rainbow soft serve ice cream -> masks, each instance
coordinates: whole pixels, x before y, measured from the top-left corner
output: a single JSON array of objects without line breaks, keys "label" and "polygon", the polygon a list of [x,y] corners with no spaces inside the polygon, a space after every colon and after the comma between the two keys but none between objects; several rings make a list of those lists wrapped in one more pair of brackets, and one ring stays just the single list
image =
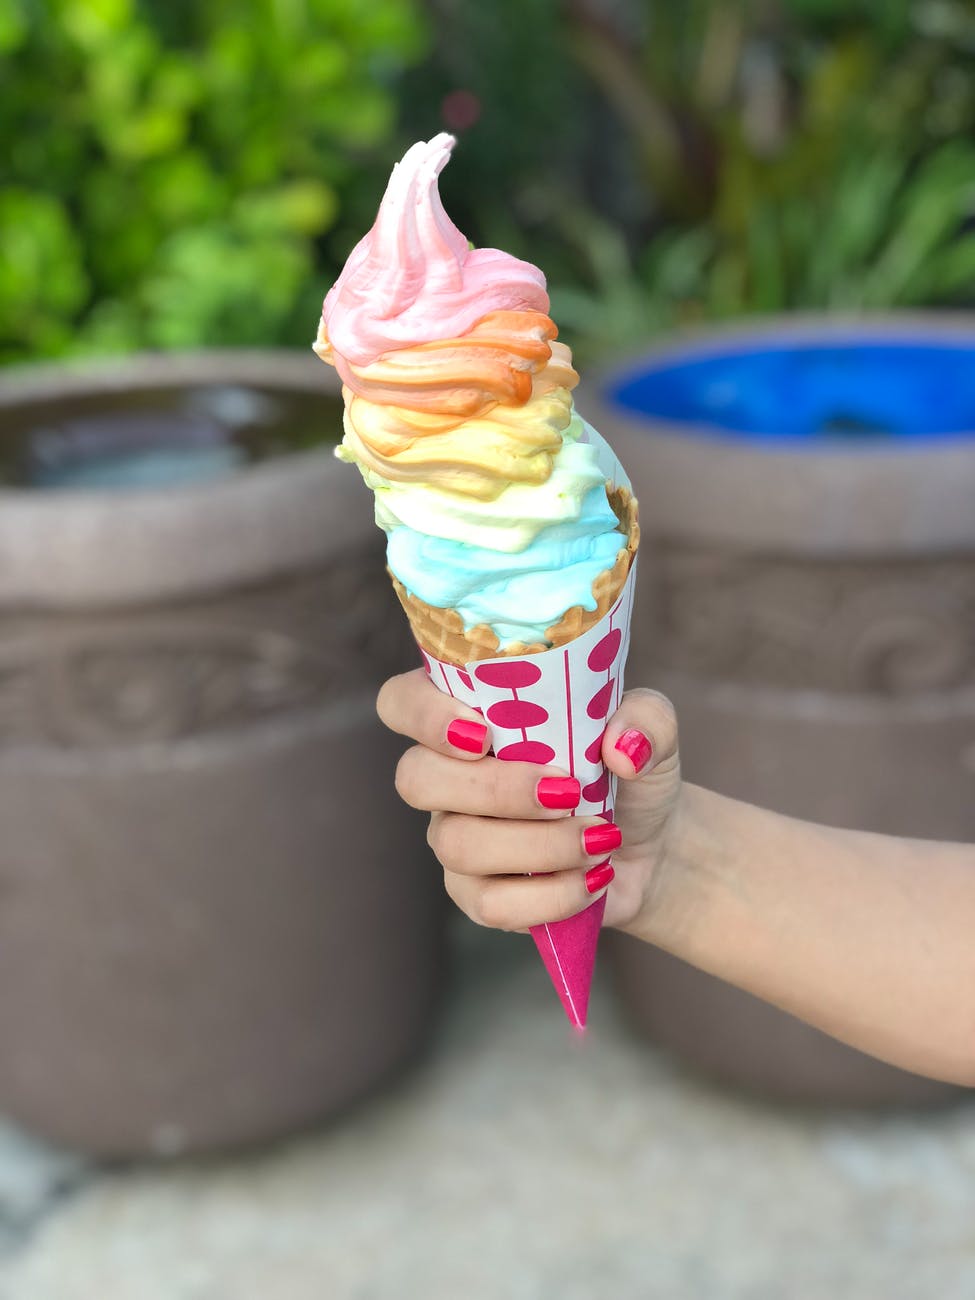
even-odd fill
[{"label": "rainbow soft serve ice cream", "polygon": [[357,464],[375,496],[376,522],[388,533],[387,566],[407,591],[429,606],[456,611],[466,629],[489,627],[502,653],[508,646],[548,644],[547,633],[570,608],[596,609],[593,582],[613,565],[625,544],[586,425],[574,409],[571,392],[578,380],[568,348],[557,342],[543,275],[537,268],[497,249],[473,249],[444,211],[436,183],[455,141],[443,134],[413,146],[394,169],[374,226],[356,246],[326,299],[315,349],[322,359],[335,366],[343,382],[346,427],[338,455]]},{"label": "rainbow soft serve ice cream", "polygon": [[[408,616],[432,685],[480,713],[489,729],[491,752],[498,760],[558,765],[579,783],[578,814],[612,819],[615,782],[600,758],[606,719],[620,702],[632,607],[634,564],[639,537],[637,506],[624,471],[609,446],[575,411],[571,392],[578,381],[568,349],[556,339],[543,275],[536,267],[495,249],[473,249],[443,211],[437,182],[455,141],[441,135],[411,148],[394,170],[373,228],[356,247],[325,302],[315,351],[342,376],[346,415],[339,457],[356,463],[374,495],[376,520],[388,535],[387,560],[396,593]],[[572,917],[532,927],[531,933],[571,1023],[583,1028],[606,894]]]}]

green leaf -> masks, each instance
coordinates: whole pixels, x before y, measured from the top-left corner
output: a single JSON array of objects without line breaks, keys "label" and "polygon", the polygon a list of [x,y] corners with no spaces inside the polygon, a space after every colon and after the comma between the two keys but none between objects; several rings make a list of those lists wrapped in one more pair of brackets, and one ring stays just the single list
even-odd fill
[{"label": "green leaf", "polygon": [[79,45],[90,48],[105,44],[112,40],[130,24],[133,14],[132,0],[56,0],[55,7],[57,19],[64,29]]},{"label": "green leaf", "polygon": [[915,301],[925,296],[926,268],[939,248],[958,232],[962,222],[975,212],[975,149],[959,140],[944,146],[925,161],[905,186],[894,212],[894,226],[890,237],[870,273],[868,284],[871,305],[903,301]]},{"label": "green leaf", "polygon": [[27,18],[22,0],[0,0],[0,56],[14,52],[24,41],[28,31]]},{"label": "green leaf", "polygon": [[916,300],[926,305],[950,302],[960,299],[971,302],[975,297],[975,233],[969,233],[933,256],[927,270],[924,296]]},{"label": "green leaf", "polygon": [[306,180],[293,182],[270,191],[244,194],[238,201],[237,209],[242,226],[253,230],[284,231],[302,235],[316,235],[328,228],[337,213],[337,197],[333,189],[321,182]]},{"label": "green leaf", "polygon": [[89,287],[80,249],[67,213],[57,199],[11,187],[0,190],[0,338],[33,348],[42,354],[61,349],[69,335],[68,325],[73,315],[86,300]]},{"label": "green leaf", "polygon": [[311,273],[310,254],[300,243],[286,237],[256,236],[215,226],[180,231],[164,244],[139,296],[145,312],[145,334],[151,344],[162,347],[227,346],[257,345],[275,337],[287,315],[305,277]]}]

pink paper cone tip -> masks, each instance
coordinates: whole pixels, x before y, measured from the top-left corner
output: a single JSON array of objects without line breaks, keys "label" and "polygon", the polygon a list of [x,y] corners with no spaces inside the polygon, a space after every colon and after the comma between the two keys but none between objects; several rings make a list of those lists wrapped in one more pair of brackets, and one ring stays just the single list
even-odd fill
[{"label": "pink paper cone tip", "polygon": [[604,895],[583,911],[565,920],[531,928],[532,936],[569,1020],[579,1030],[585,1029],[599,935],[605,910],[606,896]]}]

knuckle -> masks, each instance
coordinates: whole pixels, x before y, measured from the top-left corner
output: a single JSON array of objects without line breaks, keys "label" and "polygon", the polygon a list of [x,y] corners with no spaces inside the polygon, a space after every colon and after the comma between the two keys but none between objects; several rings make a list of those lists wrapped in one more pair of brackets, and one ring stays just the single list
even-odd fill
[{"label": "knuckle", "polygon": [[428,841],[438,859],[445,868],[455,872],[463,863],[465,835],[461,817],[447,815],[442,815],[432,821]]},{"label": "knuckle", "polygon": [[458,883],[456,877],[448,870],[444,868],[443,877],[445,891],[450,899],[459,907],[461,907],[460,897],[458,897]]},{"label": "knuckle", "polygon": [[477,918],[480,924],[488,928],[505,930],[510,928],[510,915],[500,894],[499,890],[490,888],[490,881],[478,891],[476,903]]},{"label": "knuckle", "polygon": [[400,734],[404,733],[403,721],[411,689],[411,682],[417,669],[389,677],[380,687],[376,697],[375,710],[381,722],[389,729]]},{"label": "knuckle", "polygon": [[392,684],[395,679],[387,679],[380,687],[376,697],[375,706],[375,710],[380,720],[384,725],[389,726],[389,715],[390,693],[392,688]]},{"label": "knuckle", "polygon": [[398,702],[407,674],[399,674],[386,679],[380,687],[376,699],[376,712],[382,722],[391,729],[395,730],[396,717],[399,711]]},{"label": "knuckle", "polygon": [[475,881],[445,869],[444,882],[447,894],[459,909],[474,923],[484,928],[499,929],[510,929],[509,918],[497,891],[490,881]]},{"label": "knuckle", "polygon": [[465,916],[476,924],[482,924],[470,894],[469,883],[445,867],[444,872],[444,887],[447,894],[450,899]]},{"label": "knuckle", "polygon": [[416,746],[405,752],[400,758],[397,764],[394,779],[395,788],[400,798],[411,807],[420,808],[420,785],[418,767],[420,752]]},{"label": "knuckle", "polygon": [[568,873],[560,880],[557,895],[558,919],[567,919],[579,911],[584,905],[584,901],[580,896],[580,884],[576,873]]},{"label": "knuckle", "polygon": [[426,841],[429,847],[437,858],[442,861],[439,846],[442,835],[442,815],[435,812],[429,818],[426,834]]}]

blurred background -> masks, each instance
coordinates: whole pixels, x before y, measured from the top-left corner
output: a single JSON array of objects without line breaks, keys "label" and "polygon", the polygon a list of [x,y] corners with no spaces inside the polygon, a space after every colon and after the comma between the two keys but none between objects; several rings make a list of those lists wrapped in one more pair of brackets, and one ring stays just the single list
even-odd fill
[{"label": "blurred background", "polygon": [[975,1297],[975,1109],[968,1094],[885,1067],[651,949],[604,935],[586,1041],[573,1041],[530,941],[476,930],[449,909],[418,818],[392,795],[397,744],[374,719],[377,684],[416,661],[359,477],[333,460],[342,409],[336,378],[310,352],[324,294],[373,218],[391,167],[413,141],[448,129],[460,142],[440,184],[447,211],[475,244],[499,246],[542,267],[556,320],[584,375],[578,404],[620,452],[641,500],[644,535],[628,682],[658,686],[677,702],[689,778],[801,817],[931,838],[975,840],[975,9],[968,0],[207,0],[0,0],[0,1114],[0,1300],[284,1300],[488,1297],[721,1300]]},{"label": "blurred background", "polygon": [[391,165],[411,142],[447,128],[463,139],[442,184],[447,206],[469,238],[539,261],[551,284],[557,319],[584,361],[675,324],[795,308],[871,308],[970,304],[975,257],[972,223],[975,15],[963,0],[891,0],[884,4],[812,0],[699,0],[677,7],[640,0],[500,0],[488,7],[455,0],[280,3],[156,4],[134,0],[60,0],[48,6],[5,0],[0,21],[3,163],[0,215],[0,354],[6,362],[170,347],[306,345],[323,296],[353,243],[370,223]]}]

